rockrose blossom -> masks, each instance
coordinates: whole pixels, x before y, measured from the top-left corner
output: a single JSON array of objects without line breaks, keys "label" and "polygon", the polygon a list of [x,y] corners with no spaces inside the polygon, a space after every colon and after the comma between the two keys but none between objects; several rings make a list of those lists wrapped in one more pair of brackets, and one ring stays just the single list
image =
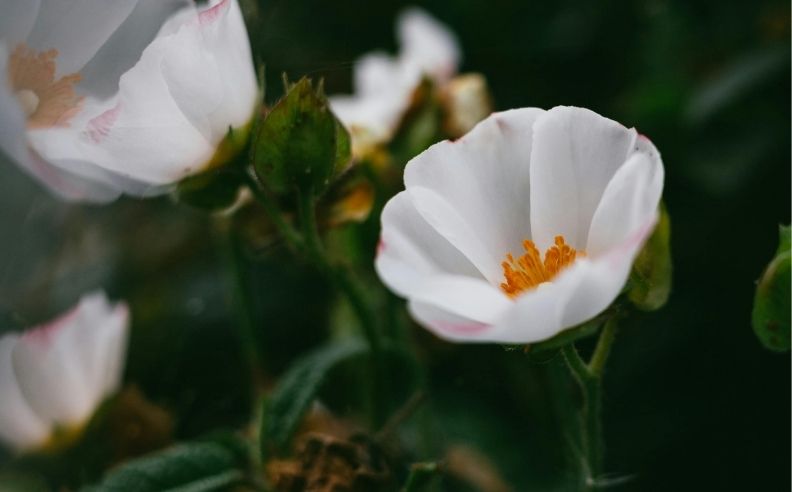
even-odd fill
[{"label": "rockrose blossom", "polygon": [[165,192],[171,184],[228,157],[228,145],[221,145],[230,129],[242,129],[251,121],[259,95],[249,44],[241,12],[236,0],[216,0],[199,10],[192,0],[22,0],[6,4],[0,20],[0,85],[0,149],[57,194],[67,199],[103,202],[117,198],[119,194],[150,195]]},{"label": "rockrose blossom", "polygon": [[397,32],[401,51],[396,57],[380,52],[369,53],[357,60],[354,69],[354,95],[330,97],[331,109],[350,131],[353,139],[353,153],[360,154],[367,148],[389,140],[393,135],[404,113],[409,107],[413,93],[425,76],[440,85],[445,84],[456,74],[461,56],[456,37],[447,28],[418,8],[410,8],[401,13],[397,21]]},{"label": "rockrose blossom", "polygon": [[410,312],[417,321],[437,335],[450,340],[525,343],[541,341],[592,318],[607,308],[623,289],[636,256],[656,224],[664,177],[663,161],[652,143],[634,130],[582,108],[557,107],[547,111],[530,107],[493,114],[459,140],[438,143],[413,159],[405,168],[405,190],[390,200],[383,211],[381,241],[375,267],[387,287],[407,299]]},{"label": "rockrose blossom", "polygon": [[51,322],[28,330],[21,334],[6,334],[0,340],[0,441],[18,451],[34,449],[47,443],[55,430],[76,430],[88,420],[102,400],[117,390],[120,384],[125,360],[129,316],[127,307],[122,302],[111,306],[102,292],[85,295],[76,307]]}]

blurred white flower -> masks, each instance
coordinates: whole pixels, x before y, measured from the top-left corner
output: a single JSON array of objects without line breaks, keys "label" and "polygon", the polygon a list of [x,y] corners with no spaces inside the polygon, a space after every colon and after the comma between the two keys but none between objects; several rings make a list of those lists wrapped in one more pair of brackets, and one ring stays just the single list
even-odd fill
[{"label": "blurred white flower", "polygon": [[123,193],[143,196],[165,192],[172,183],[209,167],[218,154],[229,152],[221,144],[231,128],[240,130],[251,121],[259,95],[246,30],[237,0],[214,0],[200,11],[191,0],[26,0],[10,2],[0,19],[0,72],[6,75],[0,83],[0,149],[57,194],[67,199],[103,202],[113,200]]},{"label": "blurred white flower", "polygon": [[366,54],[356,62],[354,70],[354,95],[330,97],[331,108],[349,130],[353,139],[353,154],[360,155],[366,149],[390,139],[404,113],[409,107],[413,93],[425,76],[440,85],[446,83],[456,74],[461,56],[456,37],[443,25],[418,8],[410,8],[401,13],[397,21],[397,29],[401,52],[396,57],[380,52]]},{"label": "blurred white flower", "polygon": [[126,352],[129,315],[125,303],[110,305],[104,294],[97,292],[83,297],[77,306],[69,312],[46,324],[29,330],[22,334],[7,334],[0,339],[0,440],[18,451],[30,450],[46,444],[56,430],[76,430],[87,421],[102,400],[117,390],[121,382]]},{"label": "blurred white flower", "polygon": [[382,237],[375,268],[388,288],[408,299],[412,317],[438,335],[449,340],[524,343],[540,341],[592,318],[607,308],[623,289],[635,258],[656,222],[665,173],[659,153],[648,139],[617,123],[582,108],[558,107],[547,111],[529,108],[493,114],[460,140],[439,142],[412,160],[405,169],[406,189],[389,201],[382,214]]}]

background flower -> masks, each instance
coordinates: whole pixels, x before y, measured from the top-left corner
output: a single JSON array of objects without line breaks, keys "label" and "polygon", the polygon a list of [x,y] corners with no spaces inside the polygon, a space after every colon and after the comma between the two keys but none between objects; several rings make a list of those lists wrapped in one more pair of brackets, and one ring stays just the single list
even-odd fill
[{"label": "background flower", "polygon": [[382,237],[376,264],[379,275],[390,288],[408,299],[411,313],[419,322],[442,337],[455,340],[527,343],[542,340],[596,316],[611,304],[625,284],[634,259],[654,225],[663,185],[663,166],[658,152],[648,139],[612,121],[581,108],[559,107],[546,111],[530,108],[494,114],[456,142],[440,142],[412,160],[405,170],[405,190],[391,200],[382,214]]},{"label": "background flower", "polygon": [[461,56],[456,37],[449,29],[418,8],[410,8],[400,14],[397,21],[397,29],[400,51],[396,57],[380,52],[371,53],[363,56],[355,63],[354,74],[355,94],[350,96],[332,96],[330,100],[333,111],[350,131],[353,138],[353,151],[359,155],[366,147],[386,141],[391,137],[404,113],[410,105],[411,97],[424,76],[439,84],[445,84],[456,74]]},{"label": "background flower", "polygon": [[125,362],[129,317],[128,308],[122,303],[111,305],[103,293],[99,292],[84,296],[76,307],[51,322],[31,329],[22,334],[8,334],[0,338],[0,393],[4,401],[0,408],[0,439],[17,450],[25,450],[41,446],[51,437],[56,429],[70,431],[84,424],[102,400],[119,388]]},{"label": "background flower", "polygon": [[15,2],[12,12],[6,12],[0,31],[0,70],[7,74],[7,83],[0,85],[0,147],[29,172],[62,197],[75,200],[110,201],[122,193],[149,195],[166,191],[168,185],[208,167],[230,128],[242,129],[252,118],[258,91],[244,23],[236,0],[218,0],[199,11],[190,0],[149,0],[108,2],[61,2]]}]

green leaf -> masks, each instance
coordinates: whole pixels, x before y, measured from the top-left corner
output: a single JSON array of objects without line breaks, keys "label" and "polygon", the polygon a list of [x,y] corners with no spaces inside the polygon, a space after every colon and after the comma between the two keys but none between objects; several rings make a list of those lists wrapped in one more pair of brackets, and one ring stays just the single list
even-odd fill
[{"label": "green leaf", "polygon": [[788,351],[790,347],[790,319],[791,301],[790,282],[792,278],[790,274],[791,259],[790,244],[790,226],[781,226],[779,232],[779,247],[774,257],[765,270],[756,288],[752,318],[754,332],[764,346],[770,350],[779,351]]},{"label": "green leaf", "polygon": [[295,84],[287,84],[287,93],[269,112],[258,127],[251,150],[255,172],[264,185],[274,193],[285,193],[293,191],[295,187],[318,194],[325,189],[339,166],[343,167],[348,160],[349,154],[348,135],[331,111],[320,84],[316,90],[309,79],[303,78]]},{"label": "green leaf", "polygon": [[631,303],[639,309],[646,311],[653,311],[662,307],[667,301],[670,294],[672,282],[672,267],[670,247],[671,228],[670,219],[665,207],[661,204],[660,217],[655,229],[636,259],[634,263],[629,282],[627,296]]},{"label": "green leaf", "polygon": [[178,445],[159,453],[128,462],[112,471],[97,485],[83,489],[83,492],[205,492],[225,489],[229,486],[242,480],[244,475],[242,469],[243,461],[237,451],[217,442],[198,442]]},{"label": "green leaf", "polygon": [[321,347],[297,360],[282,377],[263,409],[262,422],[260,432],[260,447],[263,456],[285,451],[286,448],[329,371],[339,363],[364,353],[368,350],[367,344],[358,339],[348,339]]}]

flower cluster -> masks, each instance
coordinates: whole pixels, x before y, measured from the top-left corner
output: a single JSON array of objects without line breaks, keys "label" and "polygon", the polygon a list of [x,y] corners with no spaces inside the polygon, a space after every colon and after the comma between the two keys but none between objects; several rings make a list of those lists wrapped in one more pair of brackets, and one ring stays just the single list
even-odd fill
[{"label": "flower cluster", "polygon": [[58,195],[73,200],[106,202],[117,198],[121,192],[145,197],[167,191],[169,185],[227,159],[229,150],[220,145],[231,131],[243,131],[251,121],[259,95],[242,14],[236,0],[216,0],[201,10],[188,0],[143,0],[112,2],[13,2],[12,12],[5,11],[0,33],[0,73],[7,75],[0,84],[0,148]]},{"label": "flower cluster", "polygon": [[[261,91],[239,0],[213,0],[202,6],[191,0],[27,0],[10,2],[0,24],[0,150],[53,193],[69,201],[107,203],[125,194],[144,198],[171,192],[176,202],[210,210],[230,266],[241,348],[248,366],[251,394],[268,396],[257,444],[273,475],[291,491],[322,483],[364,490],[365,479],[385,484],[392,479],[390,459],[376,448],[393,425],[382,426],[389,398],[382,395],[394,366],[386,352],[410,337],[394,337],[396,324],[412,329],[417,323],[447,341],[543,345],[561,351],[586,393],[584,416],[600,417],[596,409],[602,365],[613,337],[612,308],[621,299],[639,309],[652,310],[664,304],[669,289],[668,222],[661,205],[665,168],[655,144],[635,130],[583,108],[561,106],[546,110],[529,107],[493,113],[485,77],[475,72],[457,76],[462,56],[456,35],[422,9],[406,9],[397,20],[399,54],[368,53],[354,67],[354,94],[326,97],[324,84],[305,77],[294,83],[284,76],[284,97],[268,106]],[[47,324],[0,337],[0,440],[16,452],[51,450],[80,433],[104,402],[121,389],[130,319],[126,303],[111,304],[102,292],[86,295],[72,311]],[[280,286],[253,292],[252,250],[268,252],[281,245],[323,279],[316,285],[334,285],[345,295],[362,335],[345,341],[346,326],[325,346],[298,359],[272,389],[260,356],[259,307],[252,296],[274,293]],[[348,424],[329,417],[337,436],[310,437],[296,460],[277,460],[303,421],[326,375],[337,364],[354,358],[365,360],[371,429],[383,429],[374,440],[359,439]],[[601,340],[590,363],[584,363],[573,346],[582,325],[596,318]],[[599,471],[597,436],[584,437],[587,484]],[[171,415],[143,398],[131,398],[151,419],[166,422],[170,440]],[[335,229],[352,222],[365,223],[346,238],[324,241]],[[235,472],[193,482],[223,487],[240,476]],[[403,308],[385,288],[404,299],[414,323],[392,311]],[[387,287],[371,293],[358,280],[365,275]],[[175,490],[189,487],[169,482],[180,470],[155,486]],[[344,467],[326,471],[338,453],[344,455]],[[148,420],[142,418],[129,433],[136,435]],[[382,214],[365,224],[371,210]],[[257,233],[270,241],[248,240]]]}]

